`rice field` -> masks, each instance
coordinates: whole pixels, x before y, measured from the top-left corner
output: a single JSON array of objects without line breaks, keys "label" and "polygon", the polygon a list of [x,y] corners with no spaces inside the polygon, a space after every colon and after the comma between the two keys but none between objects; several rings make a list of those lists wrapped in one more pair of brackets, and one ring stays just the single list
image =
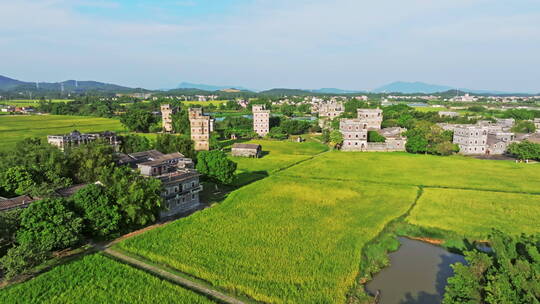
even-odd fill
[{"label": "rice field", "polygon": [[125,130],[119,120],[113,119],[83,116],[46,115],[2,115],[0,118],[0,136],[2,143],[0,146],[0,151],[10,149],[19,141],[27,137],[37,137],[44,138],[48,135],[64,134],[76,130],[83,132],[119,131]]},{"label": "rice field", "polygon": [[346,180],[403,185],[419,185],[439,187],[461,188],[475,190],[492,190],[529,193],[540,193],[540,164],[521,164],[508,161],[500,161],[482,160],[460,156],[443,157],[428,155],[420,155],[397,152],[393,153],[331,152],[317,157],[316,161],[305,162],[278,174],[303,178]]},{"label": "rice field", "polygon": [[260,140],[253,140],[245,143],[254,144],[261,144],[263,152],[263,157],[258,159],[239,157],[232,157],[230,158],[238,164],[238,172],[250,172],[263,171],[269,173],[275,172],[277,170],[285,168],[300,161],[308,159],[318,154],[328,150],[328,146],[315,142],[308,142],[300,143],[284,141]]},{"label": "rice field", "polygon": [[415,187],[400,186],[368,185],[356,182],[319,181],[272,176],[233,192],[223,203],[117,244],[117,248],[197,277],[232,293],[244,295],[260,301],[271,303],[343,303],[358,273],[363,245],[376,236],[389,221],[404,214],[414,201],[417,191]]},{"label": "rice field", "polygon": [[540,215],[540,195],[532,195],[479,191],[447,189],[426,189],[407,219],[409,223],[424,227],[441,229],[454,232],[461,236],[479,239],[485,239],[493,227],[510,234],[535,234],[540,233],[540,225],[538,219]]},{"label": "rice field", "polygon": [[52,270],[24,283],[5,288],[0,290],[0,303],[61,303],[65,304],[124,303],[166,303],[207,304],[214,302],[193,292],[153,276],[142,271],[121,263],[99,254],[93,254],[76,261],[56,267]]},{"label": "rice field", "polygon": [[[0,104],[15,106],[20,107],[30,107],[28,106],[34,107],[38,106],[42,101],[43,100],[25,99],[19,99],[15,100],[0,100]],[[53,99],[51,100],[46,100],[47,102],[50,101],[53,103],[68,102],[73,100],[67,99]]]}]

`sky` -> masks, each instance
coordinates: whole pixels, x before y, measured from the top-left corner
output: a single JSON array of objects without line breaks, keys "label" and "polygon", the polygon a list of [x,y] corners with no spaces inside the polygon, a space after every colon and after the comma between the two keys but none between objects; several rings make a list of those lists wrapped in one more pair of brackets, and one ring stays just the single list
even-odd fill
[{"label": "sky", "polygon": [[27,81],[93,80],[149,89],[174,88],[182,81],[215,85],[240,86],[258,90],[280,87],[311,89],[327,87],[358,90],[373,89],[394,81],[419,81],[462,88],[520,92],[540,92],[540,0],[388,0],[371,1],[355,0],[41,0],[0,0],[0,75]]}]

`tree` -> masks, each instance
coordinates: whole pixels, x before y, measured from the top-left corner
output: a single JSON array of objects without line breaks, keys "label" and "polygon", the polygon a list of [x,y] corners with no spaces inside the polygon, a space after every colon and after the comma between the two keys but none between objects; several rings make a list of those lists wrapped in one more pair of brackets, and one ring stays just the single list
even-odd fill
[{"label": "tree", "polygon": [[267,135],[269,138],[280,139],[278,140],[283,140],[288,138],[288,135],[286,131],[281,127],[272,127]]},{"label": "tree", "polygon": [[147,133],[152,125],[158,121],[157,119],[151,112],[139,109],[130,108],[126,113],[120,116],[121,123],[131,131]]},{"label": "tree", "polygon": [[195,158],[194,144],[192,140],[184,136],[180,136],[168,134],[158,134],[155,148],[159,151],[163,153],[169,153],[180,152],[185,156],[189,158]]},{"label": "tree", "polygon": [[179,109],[176,113],[172,115],[172,120],[173,130],[175,133],[182,134],[188,136],[192,135],[191,134],[191,127],[189,119],[189,112],[187,108],[182,106]]},{"label": "tree", "polygon": [[7,254],[0,259],[0,264],[4,272],[5,278],[9,280],[20,274],[22,274],[45,261],[50,256],[50,252],[42,250],[36,243],[24,243],[8,250]]},{"label": "tree", "polygon": [[106,143],[96,141],[83,145],[79,146],[68,151],[67,152],[73,173],[74,177],[78,182],[85,183],[93,182],[97,181],[100,174],[104,167],[108,166],[114,162],[114,148],[110,145]]},{"label": "tree", "polygon": [[9,248],[13,246],[16,240],[16,233],[20,226],[20,217],[22,210],[20,209],[15,209],[8,211],[0,212],[0,256],[3,256],[7,250]]},{"label": "tree", "polygon": [[338,130],[332,130],[330,133],[330,142],[334,144],[334,145],[338,145],[342,144],[343,140],[343,136],[341,132]]},{"label": "tree", "polygon": [[535,124],[531,121],[519,121],[519,122],[515,124],[515,125],[511,130],[512,132],[519,133],[534,133],[536,130]]},{"label": "tree", "polygon": [[428,142],[426,138],[420,135],[415,135],[413,136],[409,136],[407,139],[406,145],[405,145],[407,152],[412,153],[423,153],[427,152],[428,144]]},{"label": "tree", "polygon": [[112,201],[116,202],[119,211],[121,215],[121,227],[126,229],[137,228],[153,223],[156,219],[162,202],[161,194],[162,190],[162,185],[160,180],[151,178],[145,178],[138,173],[125,166],[118,167],[108,166],[102,173],[100,179]]},{"label": "tree", "polygon": [[152,149],[152,144],[149,139],[143,136],[135,135],[125,135],[127,136],[122,136],[121,145],[120,151],[124,153],[133,153],[137,152],[146,151]]},{"label": "tree", "polygon": [[533,143],[528,141],[524,141],[520,143],[514,143],[510,144],[508,148],[508,152],[515,157],[521,160],[528,160],[526,159],[535,160],[540,160],[540,144]]},{"label": "tree", "polygon": [[32,203],[23,212],[21,216],[21,228],[17,234],[17,240],[19,244],[25,244],[32,243],[37,245],[40,250],[47,251],[67,248],[79,242],[81,238],[80,232],[83,226],[82,219],[67,207],[67,202],[63,199],[57,198],[55,199],[45,199]]},{"label": "tree", "polygon": [[36,187],[36,183],[34,182],[32,173],[25,168],[20,166],[16,166],[8,169],[0,174],[0,187],[4,188],[7,192],[16,194],[17,195],[21,195],[29,193]]},{"label": "tree", "polygon": [[311,123],[307,121],[295,120],[290,119],[288,120],[282,120],[280,126],[288,135],[298,135],[303,134],[308,131],[308,130],[311,126]]},{"label": "tree", "polygon": [[292,117],[293,116],[296,109],[297,108],[293,105],[286,104],[282,106],[281,105],[281,110],[282,114],[288,117]]},{"label": "tree", "polygon": [[448,156],[453,154],[459,152],[459,146],[448,141],[444,141],[439,143],[435,145],[434,152],[434,154],[444,156]]},{"label": "tree", "polygon": [[368,131],[368,142],[385,142],[386,140],[386,138],[378,133],[379,132],[373,131]]},{"label": "tree", "polygon": [[86,233],[91,236],[106,237],[110,235],[118,230],[121,218],[117,205],[111,198],[104,187],[98,184],[91,184],[79,190],[73,197],[74,206],[83,219]]},{"label": "tree", "polygon": [[[7,183],[13,186],[22,182],[22,187],[16,186],[19,190],[28,187],[23,193],[35,196],[46,196],[58,189],[67,187],[72,183],[68,157],[57,148],[47,143],[43,143],[41,139],[37,138],[26,138],[16,144],[15,148],[0,157],[0,172],[6,172],[13,167],[18,167],[17,169],[13,169],[15,174],[15,181],[9,177]],[[29,176],[25,173],[31,174],[32,183],[25,177]],[[2,178],[2,174],[0,174],[0,179]]]},{"label": "tree", "polygon": [[215,150],[213,151],[203,151],[198,153],[197,158],[197,163],[196,168],[200,173],[205,175],[209,178],[215,181],[225,184],[231,184],[234,179],[234,174],[237,168],[237,164],[229,159],[223,151]]}]

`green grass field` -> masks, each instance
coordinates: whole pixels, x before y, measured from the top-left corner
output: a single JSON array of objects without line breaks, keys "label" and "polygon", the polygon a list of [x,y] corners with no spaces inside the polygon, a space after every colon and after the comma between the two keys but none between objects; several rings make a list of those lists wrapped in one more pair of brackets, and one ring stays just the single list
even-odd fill
[{"label": "green grass field", "polygon": [[231,157],[232,160],[238,163],[238,171],[240,172],[251,171],[264,171],[271,173],[275,171],[286,167],[298,162],[309,158],[328,149],[325,145],[314,142],[307,142],[301,143],[265,140],[253,140],[245,143],[261,144],[264,156],[260,159],[237,157]]},{"label": "green grass field", "polygon": [[203,101],[205,102],[197,101],[182,101],[183,104],[188,105],[194,105],[207,106],[211,104],[217,106],[227,102],[227,100],[212,100],[210,101]]},{"label": "green grass field", "polygon": [[387,222],[405,213],[414,201],[417,191],[416,187],[370,185],[354,182],[318,181],[281,177],[269,177],[232,193],[222,204],[127,240],[117,245],[121,249],[201,278],[237,294],[244,294],[261,301],[272,303],[343,303],[347,292],[353,284],[358,273],[363,245],[377,235]]},{"label": "green grass field", "polygon": [[[42,101],[40,100],[32,100],[28,99],[24,100],[23,99],[19,100],[15,100],[1,100],[0,103],[1,104],[14,106],[25,107],[31,106],[34,107],[38,106]],[[51,100],[45,100],[47,101],[51,101],[52,103],[67,102],[71,101],[73,100],[65,99],[53,99]]]},{"label": "green grass field", "polygon": [[75,304],[92,303],[172,303],[200,304],[215,303],[208,299],[185,289],[124,264],[115,261],[99,254],[86,256],[82,259],[60,266],[25,283],[12,286],[0,290],[0,303],[71,303]]},{"label": "green grass field", "polygon": [[320,156],[316,161],[305,162],[279,174],[304,178],[349,180],[406,185],[418,185],[472,189],[508,191],[513,192],[540,193],[540,164],[518,164],[507,161],[496,161],[482,160],[460,156],[443,157],[428,155],[417,155],[405,153],[396,153],[330,152]]},{"label": "green grass field", "polygon": [[37,137],[44,138],[48,135],[64,134],[76,130],[83,132],[120,131],[125,130],[119,120],[112,119],[82,116],[43,115],[4,115],[0,117],[0,137],[2,140],[2,145],[0,145],[0,151],[11,148],[19,141],[27,137]]},{"label": "green grass field", "polygon": [[465,237],[473,237],[479,239],[485,239],[493,227],[511,234],[518,234],[523,233],[532,234],[540,232],[540,226],[538,220],[540,213],[540,195],[532,195],[464,190],[444,189],[425,189],[422,196],[406,221],[416,225],[431,228],[436,228],[451,231]]}]

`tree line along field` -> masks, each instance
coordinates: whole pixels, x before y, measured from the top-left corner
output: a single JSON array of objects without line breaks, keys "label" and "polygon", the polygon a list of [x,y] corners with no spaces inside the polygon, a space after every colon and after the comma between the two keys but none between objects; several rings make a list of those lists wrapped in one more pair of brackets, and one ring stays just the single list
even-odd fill
[{"label": "tree line along field", "polygon": [[214,302],[193,292],[163,280],[132,267],[121,263],[99,254],[93,254],[67,264],[61,265],[25,283],[16,285],[0,290],[0,303],[71,303],[75,304],[94,303],[165,303],[208,304]]},{"label": "tree line along field", "polygon": [[[42,102],[44,101],[40,100],[35,100],[31,99],[21,100],[17,99],[17,100],[5,100],[0,101],[0,104],[11,105],[11,106],[22,107],[35,107],[37,106]],[[49,102],[49,101],[53,103],[68,102],[72,101],[74,100],[66,99],[53,99],[49,100],[45,100],[45,102]]]},{"label": "tree line along field", "polygon": [[453,232],[465,237],[472,237],[478,239],[486,239],[491,232],[491,228],[495,227],[499,230],[511,234],[521,233],[532,234],[540,232],[540,225],[538,219],[540,215],[540,195],[534,195],[466,190],[448,189],[425,189],[422,195],[407,220],[411,224],[429,228],[436,228]]},{"label": "tree line along field", "polygon": [[0,138],[2,138],[2,145],[0,145],[0,151],[10,149],[19,141],[27,137],[37,137],[44,138],[48,135],[64,134],[76,130],[83,132],[119,131],[125,130],[119,120],[113,119],[83,116],[44,115],[2,115],[0,118]]},{"label": "tree line along field", "polygon": [[[406,186],[368,185],[356,182],[323,181],[272,176],[235,191],[221,204],[120,243],[117,248],[200,278],[233,293],[245,295],[256,300],[271,303],[343,303],[358,273],[362,247],[379,233],[389,221],[404,214],[413,204],[418,188]],[[384,204],[380,199],[384,192]]]}]

